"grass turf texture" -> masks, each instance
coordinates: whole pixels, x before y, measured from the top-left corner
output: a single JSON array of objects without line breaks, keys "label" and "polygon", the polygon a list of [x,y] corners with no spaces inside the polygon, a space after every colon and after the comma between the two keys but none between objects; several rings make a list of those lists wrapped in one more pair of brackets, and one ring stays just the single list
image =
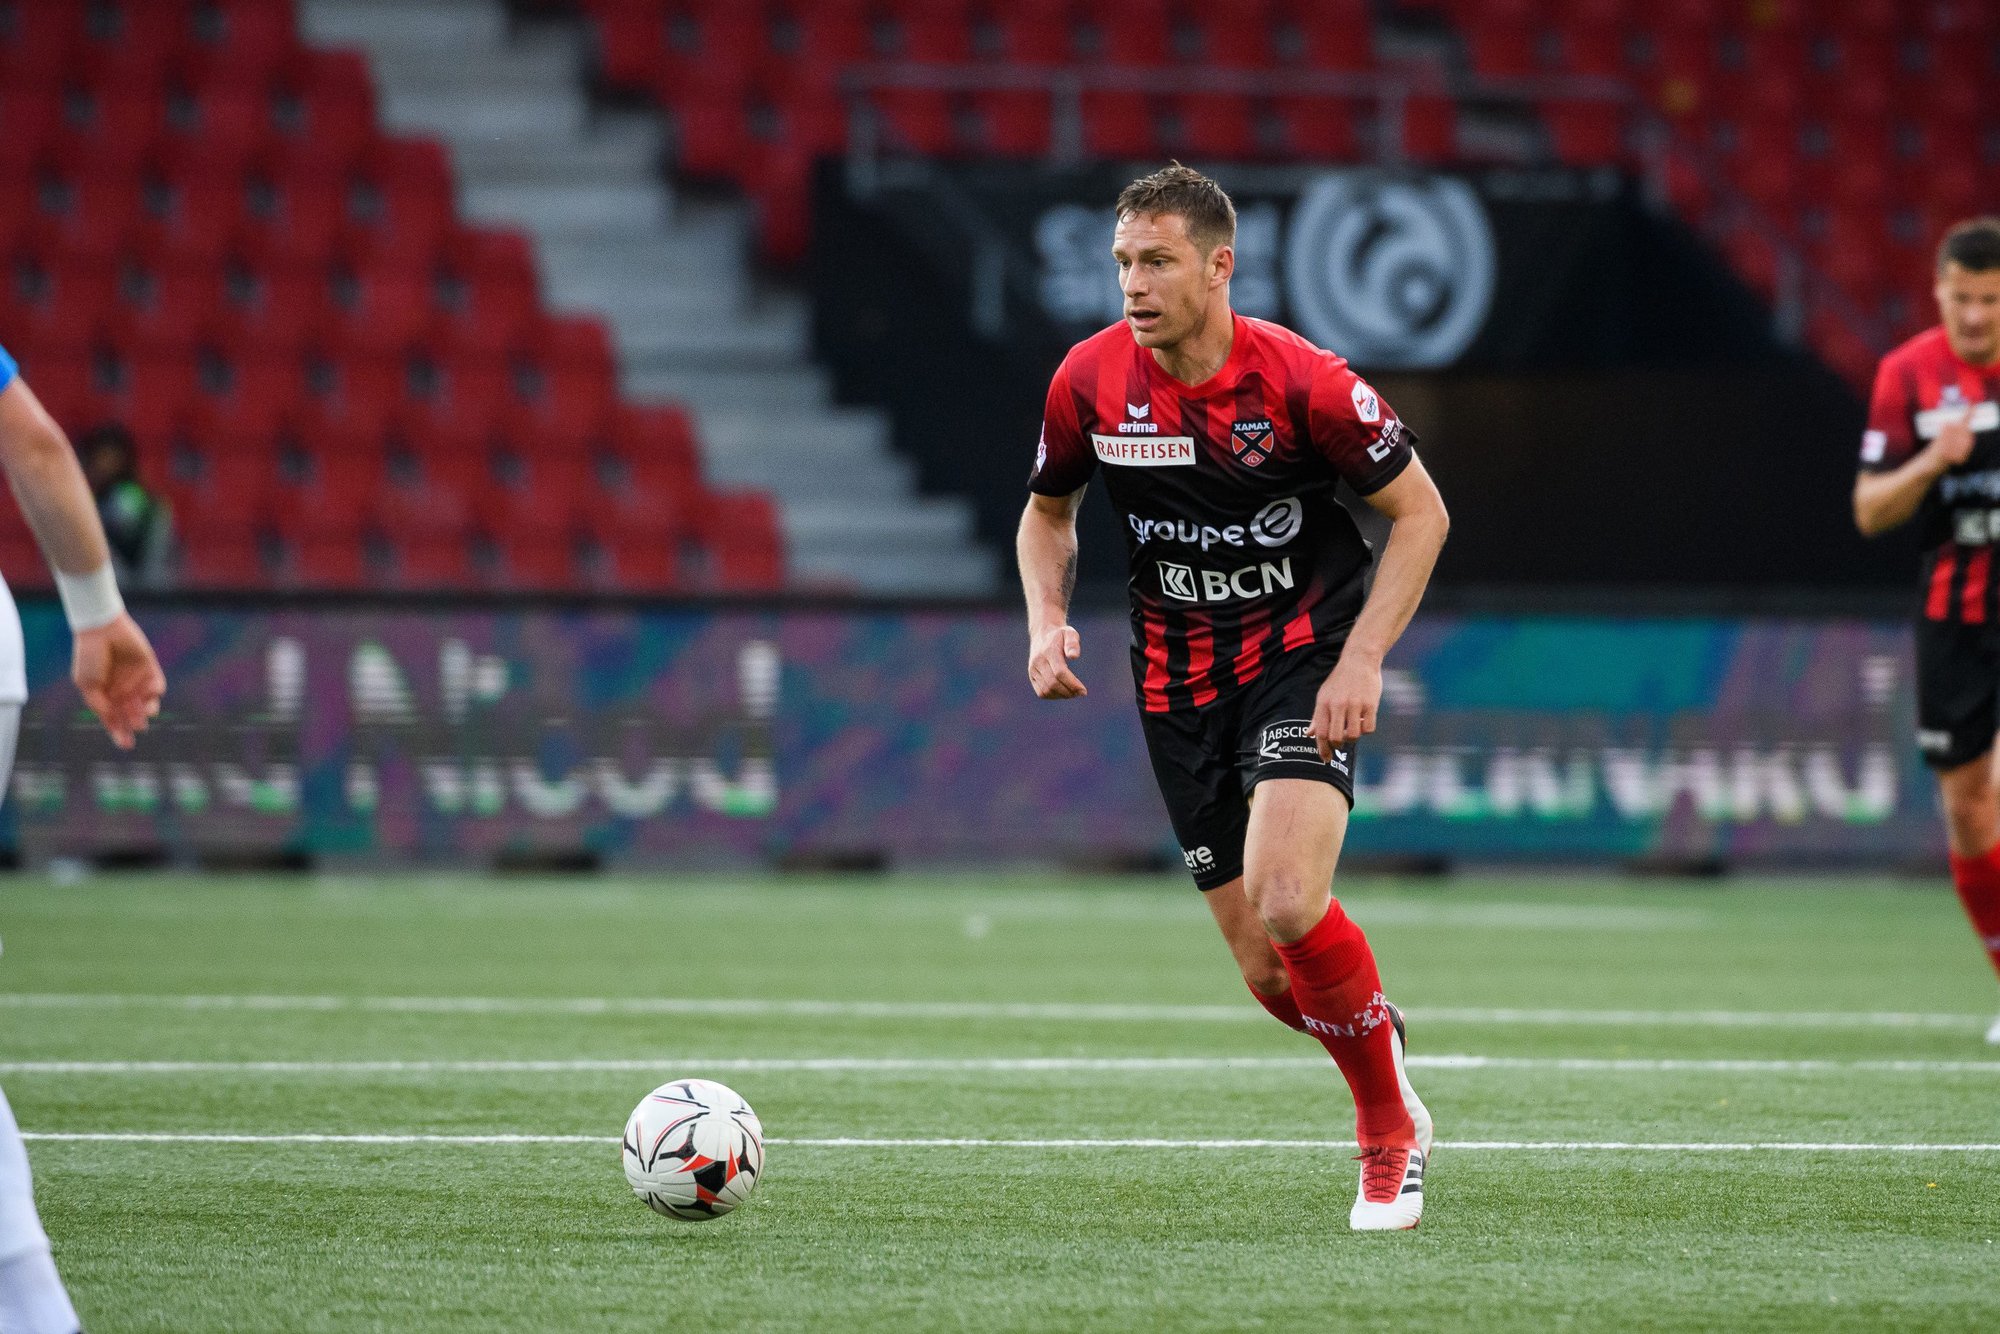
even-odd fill
[{"label": "grass turf texture", "polygon": [[[754,1103],[773,1137],[1342,1139],[1352,1128],[1345,1088],[1314,1047],[1253,1009],[1195,895],[1179,883],[966,878],[849,882],[99,880],[63,890],[20,879],[0,890],[0,1078],[26,1131],[602,1135],[604,1144],[430,1145],[32,1142],[41,1205],[80,1308],[93,1331],[167,1330],[1480,1328],[1991,1328],[2000,1318],[2000,1154],[1441,1150],[1418,1234],[1356,1237],[1344,1230],[1355,1168],[1341,1149],[772,1147],[766,1182],[736,1216],[697,1226],[656,1218],[629,1196],[611,1142],[632,1102],[664,1077],[757,1058],[1259,1057],[1257,1067],[715,1071]],[[1343,896],[1376,945],[1392,995],[1413,1009],[1413,1054],[1551,1058],[2000,1061],[1979,1039],[1995,987],[1949,894],[1846,882],[1691,889],[1504,879],[1421,886],[1354,879]],[[2000,1067],[1793,1070],[1561,1069],[1538,1065],[1414,1071],[1446,1140],[1972,1143],[2000,1141]],[[78,1003],[94,995],[783,999],[911,1003],[902,1009],[678,1014],[511,1009],[270,1008]],[[657,1060],[657,1070],[50,1072],[20,1062],[484,1060]],[[1610,1016],[1611,1022],[1504,1021],[1486,1008],[1960,1015],[1962,1020],[1784,1023]],[[935,1002],[1143,1007],[1079,1017],[925,1008]]]}]

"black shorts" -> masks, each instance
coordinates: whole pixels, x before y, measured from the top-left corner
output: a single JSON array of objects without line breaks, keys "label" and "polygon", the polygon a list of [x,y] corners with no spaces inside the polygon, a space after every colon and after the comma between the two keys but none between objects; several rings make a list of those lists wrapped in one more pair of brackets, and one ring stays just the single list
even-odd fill
[{"label": "black shorts", "polygon": [[1155,775],[1187,866],[1198,888],[1210,891],[1242,874],[1251,790],[1267,778],[1302,778],[1331,784],[1353,805],[1353,748],[1337,750],[1332,761],[1322,761],[1309,730],[1318,691],[1338,660],[1341,644],[1320,644],[1279,655],[1254,681],[1231,696],[1199,708],[1142,714],[1142,727]]},{"label": "black shorts", "polygon": [[1927,764],[1936,769],[1951,769],[1979,758],[1993,747],[2000,720],[2000,626],[1921,620],[1916,631],[1918,745]]}]

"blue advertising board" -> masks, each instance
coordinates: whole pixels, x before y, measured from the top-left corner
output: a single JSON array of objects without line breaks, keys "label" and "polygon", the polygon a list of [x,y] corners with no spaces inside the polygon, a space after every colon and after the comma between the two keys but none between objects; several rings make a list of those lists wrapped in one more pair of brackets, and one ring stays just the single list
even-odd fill
[{"label": "blue advertising board", "polygon": [[[68,639],[54,606],[24,607],[32,693],[4,823],[27,859],[153,848],[177,855],[266,850],[384,860],[484,864],[504,852],[590,850],[614,865],[750,865],[788,856],[880,855],[893,863],[1070,861],[1177,855],[1140,739],[1121,616],[1083,618],[1085,700],[1039,702],[1025,685],[1025,637],[1017,615],[995,611],[265,608],[156,610],[145,616],[170,678],[167,710],[136,753],[118,753],[95,731],[65,681]],[[1438,616],[1420,618],[1389,660],[1381,730],[1359,748],[1353,854],[1508,861],[1716,858],[1735,862],[1889,864],[1937,856],[1934,794],[1911,741],[1911,662],[1901,626],[1855,621]]]}]

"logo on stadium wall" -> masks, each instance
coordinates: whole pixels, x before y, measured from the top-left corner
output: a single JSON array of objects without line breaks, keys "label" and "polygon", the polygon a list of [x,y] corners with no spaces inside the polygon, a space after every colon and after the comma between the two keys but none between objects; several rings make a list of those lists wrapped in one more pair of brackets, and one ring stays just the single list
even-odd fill
[{"label": "logo on stadium wall", "polygon": [[1270,455],[1274,433],[1270,420],[1236,421],[1232,426],[1231,445],[1236,455],[1246,466],[1256,467]]},{"label": "logo on stadium wall", "polygon": [[1490,223],[1477,195],[1465,182],[1445,177],[1390,178],[1363,169],[1325,173],[1304,191],[1293,215],[1286,255],[1286,290],[1300,331],[1315,342],[1357,362],[1380,367],[1421,368],[1448,365],[1468,349],[1490,314],[1496,277],[1496,250]]},{"label": "logo on stadium wall", "polygon": [[1268,547],[1282,546],[1297,536],[1303,525],[1303,505],[1298,497],[1289,497],[1269,503],[1251,520],[1250,533],[1259,544]]}]

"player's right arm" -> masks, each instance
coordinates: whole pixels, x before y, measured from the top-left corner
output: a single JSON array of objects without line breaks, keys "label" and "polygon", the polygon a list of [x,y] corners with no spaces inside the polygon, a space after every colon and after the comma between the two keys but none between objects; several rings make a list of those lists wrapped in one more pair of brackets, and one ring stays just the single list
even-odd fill
[{"label": "player's right arm", "polygon": [[1017,558],[1027,604],[1030,644],[1029,679],[1039,698],[1062,699],[1087,695],[1087,689],[1068,665],[1081,654],[1080,635],[1066,620],[1076,578],[1078,545],[1075,517],[1084,493],[1081,488],[1067,496],[1030,495],[1017,536]]},{"label": "player's right arm", "polygon": [[1966,420],[1946,424],[1929,444],[1918,450],[1912,428],[1910,395],[1903,375],[1893,360],[1885,360],[1878,369],[1853,497],[1855,525],[1864,536],[1877,536],[1913,518],[1936,479],[1970,457],[1975,440]]},{"label": "player's right arm", "polygon": [[92,494],[66,437],[15,371],[13,364],[0,352],[0,465],[42,552],[52,568],[74,637],[72,677],[83,697],[117,745],[128,749],[157,713],[166,682],[149,641],[124,608],[111,567],[108,546]]},{"label": "player's right arm", "polygon": [[1026,599],[1030,642],[1029,679],[1039,698],[1064,699],[1087,695],[1087,689],[1068,665],[1082,654],[1079,634],[1068,622],[1069,604],[1076,580],[1078,552],[1076,517],[1088,480],[1097,465],[1094,451],[1085,443],[1069,382],[1068,361],[1054,375],[1047,399],[1037,457],[1029,482],[1030,495],[1017,535],[1017,562]]}]

